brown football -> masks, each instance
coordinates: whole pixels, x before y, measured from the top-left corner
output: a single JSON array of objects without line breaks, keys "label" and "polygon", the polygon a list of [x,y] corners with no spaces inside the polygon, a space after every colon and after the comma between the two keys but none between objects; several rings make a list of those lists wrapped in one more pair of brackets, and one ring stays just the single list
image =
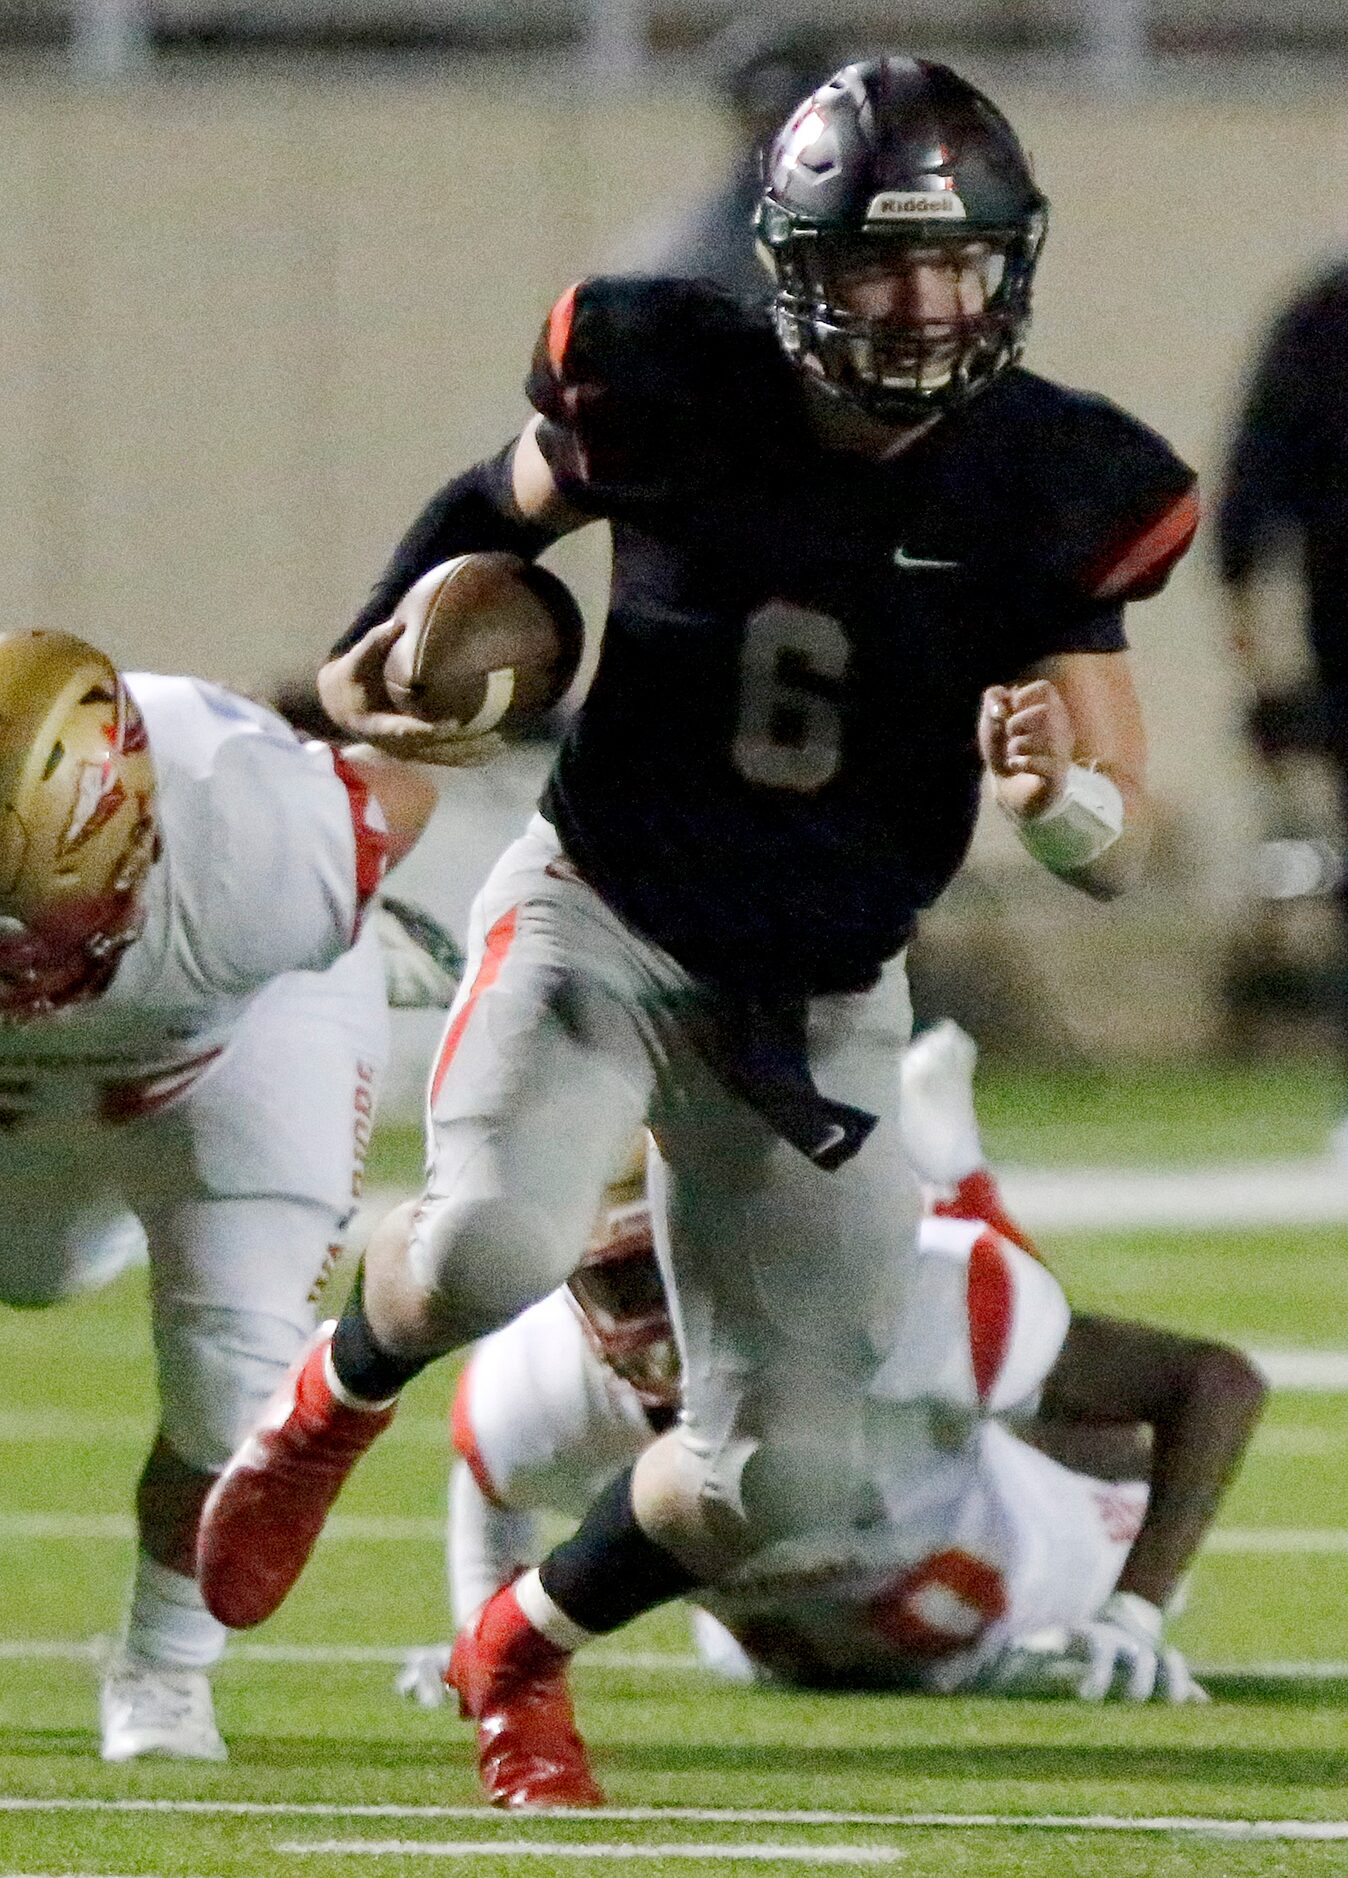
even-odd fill
[{"label": "brown football", "polygon": [[386,688],[395,707],[436,723],[454,723],[468,736],[513,727],[548,710],[562,697],[577,671],[583,644],[583,621],[573,595],[555,575],[509,552],[479,551],[458,556],[428,571],[408,591],[393,614],[405,627],[387,655],[383,669]]}]

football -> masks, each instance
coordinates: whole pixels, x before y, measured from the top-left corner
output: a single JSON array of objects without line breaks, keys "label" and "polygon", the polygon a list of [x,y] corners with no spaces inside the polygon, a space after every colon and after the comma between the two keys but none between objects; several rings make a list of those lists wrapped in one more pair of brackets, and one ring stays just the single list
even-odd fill
[{"label": "football", "polygon": [[393,615],[404,627],[387,654],[383,669],[385,685],[394,707],[438,724],[453,725],[465,738],[514,727],[549,710],[562,697],[578,669],[584,638],[583,619],[570,590],[554,575],[510,552],[480,551],[458,556],[431,569],[408,590]]}]

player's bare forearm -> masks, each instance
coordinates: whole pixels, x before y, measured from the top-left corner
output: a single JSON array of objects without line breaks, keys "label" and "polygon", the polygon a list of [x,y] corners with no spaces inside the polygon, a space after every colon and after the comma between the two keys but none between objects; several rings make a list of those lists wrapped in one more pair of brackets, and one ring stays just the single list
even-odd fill
[{"label": "player's bare forearm", "polygon": [[1144,1422],[1153,1430],[1148,1509],[1117,1585],[1161,1608],[1169,1601],[1208,1531],[1251,1438],[1267,1392],[1260,1376],[1242,1353],[1228,1347],[1109,1318],[1074,1315],[1063,1350],[1046,1386],[1041,1411],[1046,1420]]},{"label": "player's bare forearm", "polygon": [[981,702],[977,741],[999,805],[1012,821],[1025,847],[1050,871],[1092,897],[1110,900],[1134,884],[1149,847],[1151,817],[1145,782],[1146,745],[1140,710],[1126,658],[1122,653],[1076,653],[1049,659],[1018,683],[988,688]]}]

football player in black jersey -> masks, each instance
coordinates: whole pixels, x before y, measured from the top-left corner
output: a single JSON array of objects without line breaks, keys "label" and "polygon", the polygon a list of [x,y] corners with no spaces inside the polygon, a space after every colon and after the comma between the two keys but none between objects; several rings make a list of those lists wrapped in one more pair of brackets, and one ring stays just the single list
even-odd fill
[{"label": "football player in black jersey", "polygon": [[1047,208],[1012,129],[988,99],[943,66],[895,57],[848,66],[797,108],[772,146],[757,226],[778,290],[761,317],[700,282],[599,277],[570,288],[546,320],[527,386],[537,414],[518,439],[433,497],[319,679],[327,710],[346,729],[412,756],[434,752],[442,728],[393,712],[381,677],[385,621],[414,580],[451,555],[484,548],[536,555],[566,530],[603,518],[613,530],[612,592],[602,654],[530,830],[503,858],[477,901],[466,978],[430,1082],[430,1175],[421,1199],[380,1225],[344,1315],[297,1375],[291,1399],[234,1459],[206,1512],[202,1588],[226,1622],[258,1622],[293,1584],[344,1476],[389,1417],[400,1386],[434,1356],[505,1321],[573,1268],[633,1128],[652,1126],[686,1396],[683,1420],[602,1496],[573,1539],[489,1607],[451,1669],[466,1712],[481,1720],[484,1780],[504,1805],[587,1804],[599,1797],[571,1724],[563,1674],[567,1650],[805,1526],[865,1514],[863,1475],[838,1464],[837,1401],[855,1401],[862,1452],[865,1394],[911,1273],[918,1205],[897,1129],[895,1060],[909,1023],[901,953],[914,921],[958,869],[974,827],[982,768],[1031,853],[1089,894],[1118,892],[1145,838],[1144,738],[1121,625],[1124,604],[1159,589],[1196,526],[1193,475],[1158,436],[1111,405],[1019,368]]}]

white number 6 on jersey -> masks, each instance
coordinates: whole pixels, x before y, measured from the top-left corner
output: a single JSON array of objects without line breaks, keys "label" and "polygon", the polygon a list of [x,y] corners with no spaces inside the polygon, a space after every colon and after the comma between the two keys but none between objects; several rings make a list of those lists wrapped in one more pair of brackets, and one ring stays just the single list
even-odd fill
[{"label": "white number 6 on jersey", "polygon": [[833,778],[841,763],[841,715],[835,693],[847,673],[851,649],[846,635],[835,618],[783,601],[772,601],[748,617],[741,653],[739,711],[732,755],[736,768],[750,783],[813,794]]}]

